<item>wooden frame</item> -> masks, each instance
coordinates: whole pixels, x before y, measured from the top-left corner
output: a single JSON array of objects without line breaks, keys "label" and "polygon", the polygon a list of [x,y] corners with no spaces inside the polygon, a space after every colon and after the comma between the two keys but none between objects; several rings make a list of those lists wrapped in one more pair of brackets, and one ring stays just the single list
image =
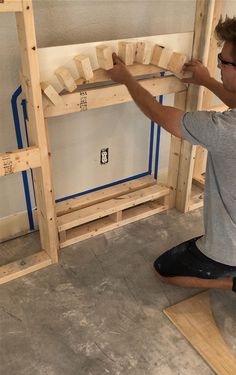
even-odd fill
[{"label": "wooden frame", "polygon": [[[207,152],[200,146],[192,146],[187,141],[183,141],[181,147],[180,167],[179,172],[177,193],[176,204],[176,208],[182,212],[186,212],[203,206],[204,182],[204,166]],[[208,68],[211,74],[214,75],[216,68],[216,58],[217,42],[214,36],[214,30],[222,12],[223,6],[223,0],[213,0],[207,1],[201,0],[197,0],[195,20],[195,35],[192,56],[202,61]],[[211,100],[213,94],[208,90],[202,87],[189,86],[186,107],[186,111],[202,110],[224,110],[227,106],[212,107]],[[209,55],[209,49],[211,52]]]},{"label": "wooden frame", "polygon": [[[112,84],[105,71],[97,69],[89,82],[83,77],[76,80],[77,91],[73,93],[57,92],[48,81],[40,84],[38,53],[36,44],[32,4],[32,0],[4,0],[0,5],[0,12],[10,11],[15,12],[21,53],[22,67],[21,75],[22,85],[28,104],[28,128],[30,147],[9,153],[0,154],[0,176],[33,168],[39,228],[42,248],[36,255],[18,261],[0,268],[0,284],[58,261],[58,249],[92,236],[176,206],[180,210],[185,211],[191,208],[189,203],[194,170],[194,160],[197,151],[186,142],[172,136],[169,162],[168,181],[164,186],[150,176],[71,200],[55,205],[52,180],[50,153],[47,130],[47,118],[80,111],[128,102],[131,98],[125,86]],[[187,90],[186,86],[178,79],[172,75],[160,78],[160,68],[153,65],[134,64],[128,67],[134,76],[146,76],[140,83],[154,95],[175,93],[175,105],[183,110],[195,109],[195,102],[200,93],[195,89],[191,88]],[[201,30],[208,29],[217,8],[214,0],[207,2],[203,0],[197,0],[197,7],[193,56],[203,56],[205,52],[200,51],[202,44],[201,35],[206,35]],[[42,100],[41,86],[49,99]],[[202,187],[203,181],[198,178],[198,184]],[[106,82],[106,87],[97,85]],[[195,168],[194,179],[198,176]],[[195,207],[199,206],[199,202],[195,202]]]},{"label": "wooden frame", "polygon": [[32,168],[34,177],[36,198],[38,210],[38,216],[42,249],[40,249],[38,253],[7,265],[0,267],[0,284],[11,280],[49,265],[58,261],[58,237],[56,225],[56,220],[54,199],[51,175],[50,156],[48,148],[47,132],[44,121],[38,63],[32,4],[31,0],[20,0],[16,1],[8,0],[4,0],[0,5],[0,12],[15,12],[20,47],[22,67],[22,74],[27,84],[23,85],[28,104],[28,115],[30,148],[19,150],[12,153],[1,154],[0,158],[1,168],[1,175],[13,173]]}]

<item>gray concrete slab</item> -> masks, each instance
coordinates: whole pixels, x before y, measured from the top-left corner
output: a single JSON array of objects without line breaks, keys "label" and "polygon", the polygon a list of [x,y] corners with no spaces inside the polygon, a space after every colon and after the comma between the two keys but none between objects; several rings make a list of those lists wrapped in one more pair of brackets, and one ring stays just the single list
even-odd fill
[{"label": "gray concrete slab", "polygon": [[[212,375],[213,372],[199,355],[177,330],[162,312],[164,308],[200,291],[195,289],[184,289],[161,284],[154,274],[152,263],[161,252],[183,241],[202,233],[202,210],[197,210],[184,215],[172,209],[171,211],[154,216],[71,246],[60,252],[60,265],[54,265],[30,275],[0,286],[0,374],[9,375],[176,375]],[[28,245],[36,249],[39,241],[37,233],[0,245],[0,262],[5,250],[13,257]]]}]

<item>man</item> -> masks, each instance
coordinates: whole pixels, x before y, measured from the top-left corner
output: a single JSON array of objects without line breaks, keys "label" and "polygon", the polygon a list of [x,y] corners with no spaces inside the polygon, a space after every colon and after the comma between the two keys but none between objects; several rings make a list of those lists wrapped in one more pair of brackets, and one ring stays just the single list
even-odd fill
[{"label": "man", "polygon": [[214,288],[220,288],[236,290],[236,18],[228,18],[224,21],[220,20],[216,28],[216,34],[219,40],[224,43],[222,50],[218,57],[218,66],[221,71],[222,84],[211,78],[207,69],[197,59],[185,64],[183,70],[193,72],[193,78],[183,80],[184,82],[204,85],[212,91],[227,105],[234,109],[221,113],[202,111],[186,113],[176,108],[162,105],[155,100],[150,93],[143,88],[133,78],[117,55],[113,54],[114,66],[109,72],[111,79],[118,83],[125,84],[135,102],[146,116],[162,126],[165,130],[178,137],[183,138],[193,144],[200,144],[208,150],[208,156],[205,187],[204,210],[205,233],[202,237],[189,240],[167,251],[155,260],[154,266],[161,280],[168,283],[185,287]]}]

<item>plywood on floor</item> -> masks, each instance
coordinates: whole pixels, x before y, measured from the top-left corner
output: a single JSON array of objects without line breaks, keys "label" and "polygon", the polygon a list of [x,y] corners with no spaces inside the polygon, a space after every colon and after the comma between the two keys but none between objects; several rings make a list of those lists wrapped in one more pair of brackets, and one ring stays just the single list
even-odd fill
[{"label": "plywood on floor", "polygon": [[236,374],[236,359],[233,355],[223,339],[221,334],[216,324],[213,316],[208,294],[208,292],[204,292],[170,307],[164,310],[164,312],[171,321],[208,363],[211,368],[219,375],[232,375]]}]

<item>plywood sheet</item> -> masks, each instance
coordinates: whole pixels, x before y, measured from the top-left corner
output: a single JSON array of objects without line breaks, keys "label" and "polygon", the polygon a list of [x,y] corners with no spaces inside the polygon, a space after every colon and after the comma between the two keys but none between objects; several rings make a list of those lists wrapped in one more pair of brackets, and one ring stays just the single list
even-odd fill
[{"label": "plywood sheet", "polygon": [[208,292],[204,292],[199,294],[164,310],[164,312],[172,322],[207,362],[212,369],[219,375],[236,375],[236,359],[226,344],[216,324],[213,316],[208,294]]}]

